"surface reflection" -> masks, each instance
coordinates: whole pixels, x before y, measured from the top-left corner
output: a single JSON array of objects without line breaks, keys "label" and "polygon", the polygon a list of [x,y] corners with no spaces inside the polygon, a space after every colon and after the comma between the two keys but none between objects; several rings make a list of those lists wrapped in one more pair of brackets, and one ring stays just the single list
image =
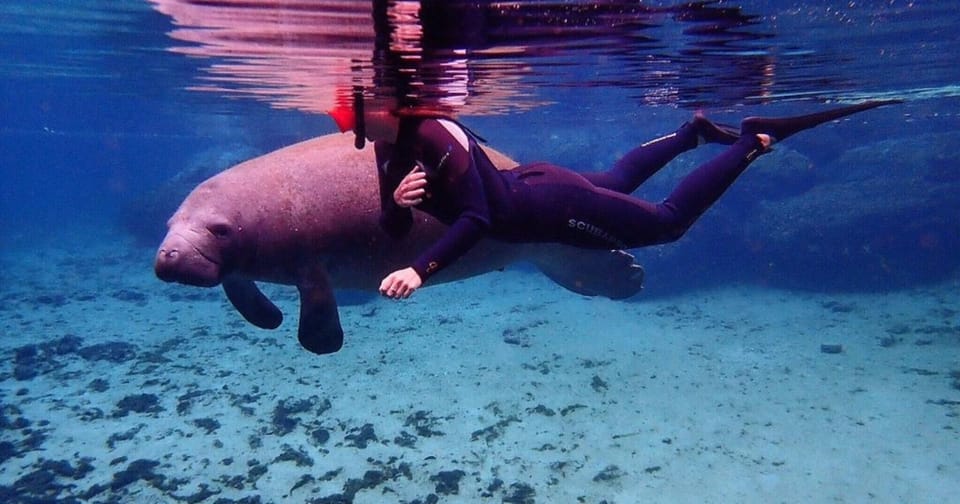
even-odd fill
[{"label": "surface reflection", "polygon": [[[181,43],[171,50],[207,60],[194,88],[223,94],[254,96],[276,107],[319,113],[350,102],[353,90],[361,88],[368,100],[399,99],[402,106],[467,114],[493,114],[534,107],[549,99],[544,88],[577,86],[594,87],[613,86],[630,89],[640,102],[689,106],[737,103],[770,95],[781,65],[819,64],[815,54],[766,50],[773,34],[765,30],[760,17],[722,3],[698,2],[661,6],[638,5],[637,1],[517,1],[513,2],[376,0],[372,2],[291,0],[150,0],[156,9],[172,18],[175,28],[169,35]],[[844,83],[830,82],[835,89]]]}]

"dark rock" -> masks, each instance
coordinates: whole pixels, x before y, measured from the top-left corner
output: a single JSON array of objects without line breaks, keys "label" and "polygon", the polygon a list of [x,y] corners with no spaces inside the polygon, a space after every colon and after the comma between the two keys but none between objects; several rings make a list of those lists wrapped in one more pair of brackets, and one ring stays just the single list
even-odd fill
[{"label": "dark rock", "polygon": [[534,489],[525,483],[511,483],[508,494],[503,497],[502,502],[509,504],[534,504],[534,497],[536,493]]},{"label": "dark rock", "polygon": [[157,396],[153,394],[135,394],[126,396],[117,403],[117,410],[113,413],[114,417],[123,417],[129,414],[129,412],[142,413],[157,413],[164,410],[159,404],[159,400]]},{"label": "dark rock", "polygon": [[351,496],[351,500],[360,490],[375,488],[384,482],[389,480],[389,476],[385,472],[378,470],[369,470],[364,473],[363,479],[350,478],[344,485],[344,495]]},{"label": "dark rock", "polygon": [[342,494],[335,494],[323,497],[309,500],[306,504],[353,504],[353,496],[349,496]]},{"label": "dark rock", "polygon": [[[409,464],[403,463],[396,466],[385,464],[368,459],[381,467],[377,470],[369,470],[365,472],[363,478],[350,478],[344,484],[342,493],[326,497],[320,500],[315,500],[307,502],[352,502],[357,493],[362,490],[371,490],[386,482],[394,480],[402,476],[411,479],[412,475]],[[318,479],[321,481],[329,481],[338,475],[340,470],[333,471],[330,471]],[[391,458],[391,463],[397,459]],[[385,488],[384,493],[389,490]]]},{"label": "dark rock", "polygon": [[528,413],[535,413],[543,415],[549,417],[555,416],[556,412],[552,409],[541,404],[540,404],[535,407],[526,409]]},{"label": "dark rock", "polygon": [[19,456],[20,454],[15,444],[9,441],[3,440],[5,441],[0,441],[0,464],[4,463],[11,458]]},{"label": "dark rock", "polygon": [[94,459],[86,457],[80,459],[75,467],[65,460],[55,461],[46,460],[42,461],[40,467],[44,470],[48,470],[61,477],[78,480],[83,478],[95,469],[91,463]]},{"label": "dark rock", "polygon": [[348,440],[347,446],[351,446],[363,449],[367,447],[368,443],[373,442],[377,442],[378,438],[375,433],[373,425],[368,423],[361,427],[352,429],[345,439]]},{"label": "dark rock", "polygon": [[256,460],[252,460],[247,465],[251,468],[248,470],[247,481],[250,483],[255,483],[261,477],[268,472],[268,466],[261,464]]},{"label": "dark rock", "polygon": [[609,465],[593,477],[593,481],[598,482],[612,481],[620,478],[625,474],[618,466],[614,465]]},{"label": "dark rock", "polygon": [[288,494],[292,493],[296,490],[304,486],[315,483],[316,479],[312,476],[307,474],[301,476],[299,480],[292,486],[288,492]]},{"label": "dark rock", "polygon": [[20,409],[12,405],[0,405],[0,429],[5,430],[12,429],[12,424],[7,415],[18,415],[22,413]]},{"label": "dark rock", "polygon": [[442,495],[455,495],[459,494],[459,481],[465,476],[465,472],[461,470],[455,470],[451,471],[442,471],[430,477],[430,481],[435,482],[436,483],[435,492]]},{"label": "dark rock", "polygon": [[195,504],[203,501],[211,497],[220,493],[219,491],[213,491],[209,489],[208,485],[200,483],[200,490],[194,494],[185,496],[171,495],[172,498],[180,502],[185,502],[188,504]]},{"label": "dark rock", "polygon": [[608,386],[607,382],[602,379],[597,375],[594,375],[591,381],[591,387],[597,392],[603,392],[607,390]]},{"label": "dark rock", "polygon": [[502,435],[506,427],[515,422],[519,423],[520,419],[513,415],[499,421],[495,424],[472,432],[471,437],[471,441],[475,441],[481,439],[489,443],[498,438]]},{"label": "dark rock", "polygon": [[241,475],[236,475],[231,477],[226,475],[223,475],[217,480],[225,486],[232,489],[241,490],[245,488],[246,481],[246,477]]},{"label": "dark rock", "polygon": [[236,499],[220,498],[215,501],[214,500],[214,504],[261,504],[261,499],[259,495],[254,496],[248,496],[240,499]]},{"label": "dark rock", "polygon": [[84,359],[90,361],[99,361],[103,360],[114,363],[122,363],[135,358],[137,351],[137,347],[132,344],[124,342],[109,342],[80,348],[77,353]]},{"label": "dark rock", "polygon": [[194,400],[208,394],[210,391],[193,390],[178,397],[177,412],[180,415],[188,414],[193,405]]},{"label": "dark rock", "polygon": [[193,424],[196,426],[205,430],[207,434],[211,434],[221,427],[221,424],[217,420],[210,418],[201,418],[193,420]]},{"label": "dark rock", "polygon": [[16,380],[21,381],[27,381],[32,379],[36,377],[39,373],[33,366],[29,365],[19,364],[15,364],[14,371],[13,375]]},{"label": "dark rock", "polygon": [[288,445],[283,445],[283,452],[273,460],[275,462],[293,461],[298,467],[310,467],[314,465],[314,461],[305,451],[299,450],[295,450]]},{"label": "dark rock", "polygon": [[582,404],[574,404],[565,407],[560,410],[561,416],[566,416],[571,413],[579,409],[587,408],[587,406]]},{"label": "dark rock", "polygon": [[318,410],[315,415],[318,416],[331,407],[330,401],[326,399],[321,402],[316,396],[306,399],[289,398],[279,401],[274,409],[272,417],[273,433],[279,436],[287,435],[296,428],[300,420],[295,415],[304,413],[316,407]]},{"label": "dark rock", "polygon": [[418,438],[409,433],[405,431],[401,431],[400,435],[396,436],[394,439],[394,444],[406,448],[411,448],[415,447]]},{"label": "dark rock", "polygon": [[116,446],[117,441],[127,441],[133,439],[142,427],[134,427],[122,433],[115,433],[110,436],[107,441],[107,446],[113,450]]},{"label": "dark rock", "polygon": [[418,436],[423,437],[441,436],[445,434],[435,428],[439,422],[439,418],[430,415],[430,412],[423,410],[419,410],[407,416],[403,426],[414,428]]},{"label": "dark rock", "polygon": [[249,496],[234,500],[222,498],[215,501],[214,504],[261,504],[261,499],[259,495]]},{"label": "dark rock", "polygon": [[892,347],[898,344],[898,343],[902,342],[902,338],[897,337],[892,335],[889,335],[878,338],[878,342],[881,347],[887,348]]},{"label": "dark rock", "polygon": [[109,388],[109,383],[107,380],[100,378],[96,378],[88,384],[88,389],[97,392],[106,392]]},{"label": "dark rock", "polygon": [[530,335],[526,332],[526,328],[512,329],[514,328],[508,328],[502,331],[503,340],[505,343],[522,347],[527,348],[531,346],[530,341]]},{"label": "dark rock", "polygon": [[20,441],[19,446],[21,453],[26,453],[35,450],[41,449],[43,444],[47,439],[47,435],[40,431],[29,431],[25,437]]},{"label": "dark rock", "polygon": [[330,438],[330,432],[326,429],[321,427],[316,429],[311,432],[311,438],[316,444],[321,445],[325,444]]},{"label": "dark rock", "polygon": [[114,474],[113,478],[110,484],[110,490],[117,491],[128,485],[141,480],[153,483],[162,483],[165,477],[157,474],[153,471],[160,463],[156,461],[143,459],[139,459],[130,463],[126,469]]},{"label": "dark rock", "polygon": [[842,352],[843,348],[842,344],[821,344],[820,349],[822,353],[833,354],[838,354]]},{"label": "dark rock", "polygon": [[339,468],[334,470],[328,471],[317,479],[322,482],[325,481],[331,481],[340,475],[343,469]]},{"label": "dark rock", "polygon": [[56,482],[56,473],[46,469],[37,469],[22,476],[14,482],[13,486],[17,493],[21,495],[48,495],[52,494],[56,495],[66,489],[67,487]]},{"label": "dark rock", "polygon": [[83,341],[81,337],[71,334],[67,334],[62,337],[43,344],[41,346],[45,353],[60,356],[71,354],[76,352],[82,347]]},{"label": "dark rock", "polygon": [[44,363],[40,356],[39,346],[33,344],[29,344],[24,346],[19,347],[14,350],[14,357],[13,361],[14,365],[14,378],[19,381],[26,381],[38,376]]}]

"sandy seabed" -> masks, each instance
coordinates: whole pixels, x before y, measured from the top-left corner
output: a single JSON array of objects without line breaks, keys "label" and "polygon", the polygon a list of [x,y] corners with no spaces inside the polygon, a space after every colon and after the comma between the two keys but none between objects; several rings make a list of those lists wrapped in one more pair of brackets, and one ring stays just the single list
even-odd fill
[{"label": "sandy seabed", "polygon": [[[74,246],[64,241],[32,248],[11,246],[0,258],[0,346],[5,362],[0,374],[0,500],[7,502],[298,502],[323,503],[428,502],[589,503],[678,502],[951,502],[960,493],[960,291],[956,282],[884,294],[820,294],[735,286],[678,296],[617,301],[573,295],[536,273],[517,270],[421,289],[410,301],[394,302],[376,298],[340,307],[347,344],[337,355],[317,356],[302,350],[296,340],[297,296],[294,288],[269,286],[265,289],[287,315],[278,331],[259,330],[243,321],[218,290],[164,284],[152,276],[152,251],[117,238]],[[822,353],[821,344],[842,344],[841,353]]]}]

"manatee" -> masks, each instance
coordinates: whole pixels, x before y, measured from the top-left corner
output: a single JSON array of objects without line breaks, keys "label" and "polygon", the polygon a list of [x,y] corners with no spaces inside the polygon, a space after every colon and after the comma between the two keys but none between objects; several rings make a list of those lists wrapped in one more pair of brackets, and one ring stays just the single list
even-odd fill
[{"label": "manatee", "polygon": [[[155,273],[161,280],[202,287],[222,286],[229,301],[246,320],[259,328],[276,329],[284,319],[281,311],[260,291],[256,281],[296,286],[300,293],[299,343],[309,351],[320,354],[336,352],[343,346],[343,336],[334,289],[376,290],[385,274],[406,266],[444,231],[444,225],[426,214],[415,210],[412,230],[402,238],[392,238],[379,226],[379,193],[372,145],[357,151],[351,135],[332,134],[311,139],[238,164],[200,183],[185,199],[167,223],[168,231],[155,258]],[[430,280],[430,284],[456,280],[496,270],[520,260],[529,260],[554,281],[576,293],[621,299],[634,295],[642,288],[643,271],[626,252],[585,250],[554,244],[510,244],[484,239],[477,247]],[[500,169],[512,169],[517,163],[491,149],[487,150]]]}]

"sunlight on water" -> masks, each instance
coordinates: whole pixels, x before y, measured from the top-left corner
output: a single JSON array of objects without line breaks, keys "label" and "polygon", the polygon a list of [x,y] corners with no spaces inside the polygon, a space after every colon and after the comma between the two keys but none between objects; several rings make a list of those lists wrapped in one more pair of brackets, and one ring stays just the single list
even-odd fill
[{"label": "sunlight on water", "polygon": [[[75,4],[38,0],[26,8],[14,2],[0,5],[0,33],[15,41],[0,65],[0,73],[20,79],[56,76],[98,82],[128,76],[109,71],[103,63],[142,61],[145,54],[165,49],[185,57],[180,64],[192,73],[179,84],[184,89],[259,99],[277,107],[319,113],[346,102],[357,86],[370,98],[399,98],[408,105],[476,115],[524,110],[556,100],[551,89],[618,89],[643,104],[691,107],[722,107],[764,101],[846,99],[855,93],[916,98],[952,95],[942,78],[960,44],[953,34],[959,15],[951,2],[869,2],[806,3],[757,1],[706,3],[607,1],[428,2],[374,1],[309,2],[146,0]],[[143,87],[153,86],[159,68],[142,68]],[[31,58],[26,47],[46,48],[51,58]],[[87,39],[100,42],[96,50],[84,46]],[[131,66],[118,63],[117,73]],[[148,16],[151,7],[162,17]]]},{"label": "sunlight on water", "polygon": [[[169,35],[180,42],[173,51],[210,61],[193,89],[257,97],[277,107],[322,112],[349,102],[352,91],[359,87],[370,97],[398,98],[408,106],[481,114],[529,108],[549,99],[544,87],[617,87],[627,89],[645,103],[696,106],[789,98],[827,99],[861,87],[869,76],[844,71],[857,60],[866,68],[874,55],[841,56],[835,48],[800,44],[791,32],[823,29],[836,22],[850,25],[849,38],[874,36],[910,8],[892,3],[880,8],[867,24],[842,11],[789,8],[773,13],[729,4],[698,3],[650,7],[630,2],[440,2],[424,4],[396,1],[327,3],[295,2],[279,7],[270,2],[221,2],[206,5],[182,0],[151,0],[157,10],[171,17],[176,27]],[[668,81],[672,91],[663,92]]]}]

